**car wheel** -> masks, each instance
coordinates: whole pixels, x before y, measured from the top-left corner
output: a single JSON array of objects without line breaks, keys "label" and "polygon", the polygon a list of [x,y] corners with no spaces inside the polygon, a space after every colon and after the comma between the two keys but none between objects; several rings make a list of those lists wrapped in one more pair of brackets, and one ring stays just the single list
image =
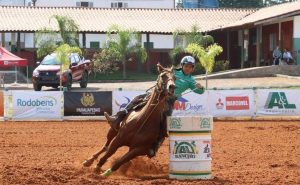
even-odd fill
[{"label": "car wheel", "polygon": [[66,85],[68,91],[70,91],[72,87],[72,78],[69,74]]},{"label": "car wheel", "polygon": [[58,87],[58,85],[54,85],[51,87],[57,89]]},{"label": "car wheel", "polygon": [[41,85],[37,84],[33,84],[33,87],[35,91],[41,91],[42,87]]},{"label": "car wheel", "polygon": [[86,88],[87,86],[88,80],[88,76],[87,72],[84,72],[82,76],[82,78],[80,84],[81,89],[82,88]]}]

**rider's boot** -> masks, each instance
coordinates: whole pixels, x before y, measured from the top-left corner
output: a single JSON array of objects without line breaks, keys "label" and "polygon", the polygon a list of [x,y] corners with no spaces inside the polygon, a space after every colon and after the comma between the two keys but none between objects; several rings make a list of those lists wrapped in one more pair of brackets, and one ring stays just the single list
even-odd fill
[{"label": "rider's boot", "polygon": [[104,112],[104,115],[106,118],[111,127],[112,128],[116,131],[118,131],[120,126],[120,123],[124,118],[127,114],[127,110],[122,110],[124,111],[119,111],[116,115],[110,116],[109,115],[107,112]]}]

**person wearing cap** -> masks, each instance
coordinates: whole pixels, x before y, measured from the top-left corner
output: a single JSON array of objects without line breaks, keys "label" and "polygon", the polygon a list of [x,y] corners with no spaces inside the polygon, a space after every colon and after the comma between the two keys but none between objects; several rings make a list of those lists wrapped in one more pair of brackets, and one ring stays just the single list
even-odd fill
[{"label": "person wearing cap", "polygon": [[[173,70],[176,78],[175,83],[176,86],[175,91],[175,96],[172,100],[171,98],[168,103],[171,105],[176,101],[178,97],[180,97],[183,92],[189,89],[198,94],[203,94],[204,90],[203,86],[195,81],[194,77],[191,75],[194,70],[195,66],[195,59],[191,56],[186,56],[181,59],[180,68]],[[120,111],[116,114],[112,116],[109,116],[108,113],[104,112],[104,115],[110,125],[114,130],[118,131],[120,127],[120,124],[124,118],[125,118],[129,111],[138,109],[142,107],[146,104],[150,97],[150,93],[146,93],[148,94],[143,94],[136,97],[127,105],[125,109]],[[150,157],[154,156],[166,136],[166,116],[172,115],[172,110],[167,110],[163,119],[162,128],[163,131],[160,134],[158,142],[154,145],[153,150],[153,155]]]},{"label": "person wearing cap", "polygon": [[175,84],[176,85],[175,94],[177,97],[181,96],[182,93],[188,89],[190,89],[194,92],[198,94],[202,94],[204,93],[204,89],[202,85],[201,84],[196,82],[193,76],[191,75],[194,70],[195,64],[195,59],[191,56],[184,56],[180,62],[181,68],[175,70],[175,75],[176,79]]}]

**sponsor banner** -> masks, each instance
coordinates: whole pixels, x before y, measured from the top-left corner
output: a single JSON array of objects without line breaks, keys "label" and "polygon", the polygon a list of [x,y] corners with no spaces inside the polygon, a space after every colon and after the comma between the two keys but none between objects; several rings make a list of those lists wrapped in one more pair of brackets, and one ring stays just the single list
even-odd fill
[{"label": "sponsor banner", "polygon": [[266,89],[262,90],[257,90],[257,115],[261,116],[262,115],[294,115],[292,116],[300,115],[300,95],[299,97],[300,91],[298,90],[285,90],[281,89],[275,90],[269,89]]},{"label": "sponsor banner", "polygon": [[168,130],[171,131],[211,131],[213,128],[213,117],[211,116],[205,115],[207,116],[169,116],[168,119]]},{"label": "sponsor banner", "polygon": [[39,119],[48,120],[55,120],[62,119],[62,101],[63,97],[62,92],[45,92],[23,91],[12,91],[12,96],[8,96],[8,104],[12,110],[10,114],[8,111],[8,116],[12,118],[12,120],[41,120]]},{"label": "sponsor banner", "polygon": [[207,101],[207,91],[205,91],[205,93],[200,95],[193,92],[186,94],[181,97],[178,97],[178,98],[174,105],[173,110],[173,116],[184,116],[191,115],[189,116],[196,115],[200,115],[207,114],[207,106],[206,106],[208,102]]},{"label": "sponsor banner", "polygon": [[4,96],[3,91],[0,91],[0,117],[3,117],[4,115]]},{"label": "sponsor banner", "polygon": [[217,90],[215,91],[210,91],[209,94],[209,102],[208,100],[209,112],[215,117],[227,117],[246,116],[253,116],[254,114],[255,109],[254,102],[254,94],[253,90]]},{"label": "sponsor banner", "polygon": [[111,106],[112,98],[112,92],[110,91],[104,92],[106,91],[102,92],[65,92],[64,95],[64,115],[67,116],[103,116],[104,112],[108,112],[110,115],[112,111],[112,104]]},{"label": "sponsor banner", "polygon": [[124,109],[127,105],[130,102],[137,96],[143,94],[145,94],[145,91],[113,91],[112,100],[112,113],[115,114],[119,111]]},{"label": "sponsor banner", "polygon": [[198,137],[190,138],[185,137],[184,139],[182,136],[181,140],[179,137],[174,137],[170,138],[170,161],[192,161],[207,160],[211,160],[211,139],[209,138],[202,138]]}]

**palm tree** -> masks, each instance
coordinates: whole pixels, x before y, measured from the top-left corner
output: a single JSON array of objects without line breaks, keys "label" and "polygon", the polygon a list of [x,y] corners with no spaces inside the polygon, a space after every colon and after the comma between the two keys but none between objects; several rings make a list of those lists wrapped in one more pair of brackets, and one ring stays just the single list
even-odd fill
[{"label": "palm tree", "polygon": [[[141,47],[140,38],[140,34],[136,33],[134,30],[130,29],[123,29],[117,26],[118,25],[114,25],[109,28],[108,35],[108,40],[107,40],[105,45],[104,46],[103,51],[110,53],[115,53],[115,60],[117,60],[122,63],[123,69],[123,78],[125,79],[127,78],[126,69],[126,62],[131,61],[131,58],[134,54],[140,61],[141,62],[145,62],[147,57],[147,54],[145,49]],[[107,61],[103,60],[104,58],[101,60],[104,62],[113,62],[111,61]],[[107,58],[111,59],[111,56]]]},{"label": "palm tree", "polygon": [[63,44],[56,48],[54,52],[56,55],[57,61],[61,62],[60,63],[60,90],[62,90],[62,75],[65,70],[69,68],[70,63],[69,62],[69,55],[72,53],[79,53],[77,54],[82,55],[82,52],[80,48],[75,46],[76,47],[71,47],[71,46],[67,44]]},{"label": "palm tree", "polygon": [[51,28],[44,28],[37,32],[36,35],[35,42],[38,47],[37,54],[39,59],[40,58],[51,53],[58,47],[63,44],[67,44],[71,46],[78,46],[79,44],[78,37],[78,32],[79,28],[75,21],[67,16],[53,15],[49,20],[49,24],[53,18],[56,22],[58,27],[58,33],[57,35],[57,31]]},{"label": "palm tree", "polygon": [[186,49],[186,51],[190,53],[200,61],[201,65],[205,68],[206,72],[206,90],[208,87],[208,82],[207,75],[212,72],[215,62],[215,57],[220,54],[223,50],[224,49],[220,46],[216,44],[211,45],[206,48],[204,48],[198,44],[192,43],[191,45],[190,43]]},{"label": "palm tree", "polygon": [[200,29],[197,25],[193,25],[190,31],[178,30],[173,33],[173,36],[176,44],[176,40],[179,42],[181,42],[181,44],[179,44],[172,50],[171,50],[169,54],[171,59],[172,59],[173,63],[175,63],[180,55],[185,52],[185,49],[189,44],[194,43],[205,48],[210,45],[214,43],[214,40],[212,36],[208,35],[204,35],[202,34]]}]

